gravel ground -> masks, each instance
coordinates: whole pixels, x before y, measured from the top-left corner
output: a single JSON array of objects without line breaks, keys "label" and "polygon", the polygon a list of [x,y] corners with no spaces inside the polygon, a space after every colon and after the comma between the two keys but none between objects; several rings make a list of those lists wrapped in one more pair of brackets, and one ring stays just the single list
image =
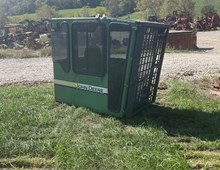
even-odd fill
[{"label": "gravel ground", "polygon": [[52,82],[53,78],[53,72],[52,59],[47,57],[43,57],[41,58],[18,59],[0,59],[0,86],[8,84],[25,83],[31,83],[48,82]]},{"label": "gravel ground", "polygon": [[202,32],[198,32],[197,35],[197,45],[199,48],[199,50],[191,52],[187,51],[182,53],[165,53],[162,69],[161,74],[161,80],[170,79],[186,79],[188,80],[193,79],[197,79],[206,76],[215,75],[220,76],[220,30],[218,31]]},{"label": "gravel ground", "polygon": [[[200,78],[204,76],[215,75],[220,76],[220,30],[216,31],[204,32],[198,32],[197,37],[198,42],[197,43],[200,50],[191,52],[166,53],[164,59],[161,75],[161,80],[172,79],[195,79]],[[53,73],[52,58],[41,57],[43,58],[18,59],[0,59],[0,86],[8,84],[25,83],[30,83],[53,82]]]}]

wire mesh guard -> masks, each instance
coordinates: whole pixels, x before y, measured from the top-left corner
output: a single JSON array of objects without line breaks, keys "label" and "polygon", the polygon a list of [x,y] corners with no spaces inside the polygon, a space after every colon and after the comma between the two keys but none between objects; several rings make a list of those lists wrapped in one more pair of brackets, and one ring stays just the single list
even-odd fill
[{"label": "wire mesh guard", "polygon": [[162,63],[165,49],[166,39],[167,34],[168,30],[167,28],[147,27],[145,31],[144,40],[142,46],[142,50],[138,71],[138,79],[136,93],[135,104],[135,108],[138,108],[144,105],[152,103],[155,101],[156,97],[157,90]]}]

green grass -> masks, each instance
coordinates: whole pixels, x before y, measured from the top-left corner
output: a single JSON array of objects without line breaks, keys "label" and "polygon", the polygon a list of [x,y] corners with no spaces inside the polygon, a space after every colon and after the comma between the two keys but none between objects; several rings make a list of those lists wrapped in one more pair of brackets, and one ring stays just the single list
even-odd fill
[{"label": "green grass", "polygon": [[0,87],[0,118],[0,168],[42,168],[71,169],[181,169],[217,167],[220,166],[218,161],[220,158],[220,131],[219,127],[220,117],[220,102],[198,92],[195,85],[190,85],[180,82],[173,81],[168,83],[168,92],[158,93],[158,101],[159,105],[150,108],[136,117],[120,119],[94,113],[87,109],[59,104],[54,101],[53,86],[49,84],[48,85],[26,86],[16,86]]},{"label": "green grass", "polygon": [[63,10],[59,10],[59,13],[60,17],[65,17],[63,18],[68,17],[78,17],[85,13],[88,13],[86,14],[90,16],[94,16],[97,14],[94,14],[94,12],[95,8],[78,8],[76,9],[71,9]]},{"label": "green grass", "polygon": [[[212,82],[204,78],[199,81],[197,80],[194,85],[181,82],[173,81],[168,85],[170,86],[168,92],[162,95],[159,95],[158,102],[162,104],[158,107],[153,108],[148,115],[150,119],[158,124],[164,128],[167,133],[173,140],[173,141],[179,145],[180,149],[184,156],[188,161],[191,167],[199,169],[200,165],[203,168],[207,169],[210,167],[220,168],[220,162],[217,160],[220,160],[220,131],[219,127],[220,119],[220,103],[219,99],[220,97],[212,96],[209,93],[210,88]],[[210,82],[209,86],[206,82]]]},{"label": "green grass", "polygon": [[77,8],[79,9],[73,9],[59,10],[59,15],[62,17],[68,17],[76,15],[76,14],[81,12],[82,10],[82,8]]},{"label": "green grass", "polygon": [[219,101],[210,99],[208,97],[204,97],[201,93],[200,96],[197,91],[199,89],[195,86],[186,86],[188,85],[181,82],[172,82],[173,84],[168,96],[167,101],[170,101],[175,108],[182,109],[192,110],[199,111],[207,113],[211,113],[219,111],[220,107],[220,105]]},{"label": "green grass", "polygon": [[11,49],[0,49],[0,58],[31,58],[42,57],[46,57],[51,56],[51,48],[45,48],[37,50],[23,49],[19,50]]},{"label": "green grass", "polygon": [[12,16],[8,16],[9,21],[12,23],[17,23],[26,19],[31,20],[39,20],[39,19],[35,13],[31,14],[27,14]]},{"label": "green grass", "polygon": [[[86,13],[92,16],[92,15],[96,15],[94,14],[95,8],[78,8],[76,9],[71,9],[59,10],[58,12],[59,16],[64,18],[67,17],[77,17],[81,16],[81,15]],[[12,16],[8,16],[9,20],[13,23],[17,23],[19,21],[26,20],[24,19],[35,20],[39,20],[38,16],[34,13],[32,14],[27,14]]]},{"label": "green grass", "polygon": [[74,116],[65,123],[67,125],[67,129],[73,129],[70,131],[65,131],[62,136],[57,148],[56,156],[58,169],[136,169],[168,169],[187,168],[187,165],[185,161],[178,152],[176,146],[171,144],[170,141],[162,129],[156,126],[146,119],[140,124],[132,120],[123,121],[112,118],[98,116],[90,113],[84,109],[77,109]]},{"label": "green grass", "polygon": [[128,15],[121,17],[123,19],[134,19],[135,20],[143,18],[142,14],[140,13],[142,12],[135,12],[133,13],[132,13]]},{"label": "green grass", "polygon": [[[191,136],[197,137],[202,140],[209,140],[213,141],[219,138],[220,134],[220,130],[218,127],[220,120],[220,104],[219,100],[215,99],[215,100],[202,94],[198,93],[194,86],[188,86],[185,84],[178,82],[174,82],[169,92],[163,97],[158,99],[164,106],[158,108],[158,115],[159,119],[157,121],[160,123],[170,131],[171,135],[178,136],[178,135]],[[161,108],[162,109],[164,113],[161,112]]]}]

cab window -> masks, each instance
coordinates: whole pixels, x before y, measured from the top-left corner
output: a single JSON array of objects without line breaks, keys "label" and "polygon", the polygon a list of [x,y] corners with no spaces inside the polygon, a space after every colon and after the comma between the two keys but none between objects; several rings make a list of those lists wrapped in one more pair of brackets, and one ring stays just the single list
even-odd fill
[{"label": "cab window", "polygon": [[68,44],[69,46],[68,39],[68,25],[67,23],[63,23],[60,25],[59,23],[55,23],[51,25],[52,29],[52,52],[53,60],[56,61],[64,60],[68,58],[69,57],[68,52]]},{"label": "cab window", "polygon": [[105,64],[104,45],[103,41],[104,33],[104,29],[102,24],[96,23],[74,23],[72,27],[73,41],[73,69],[76,73],[94,76],[98,76],[99,77],[104,76],[105,72]]},{"label": "cab window", "polygon": [[109,44],[110,48],[109,60],[108,69],[108,93],[109,91],[108,98],[108,106],[109,110],[115,112],[119,112],[121,108],[122,99],[124,86],[124,81],[125,79],[127,62],[129,45],[130,39],[131,29],[130,25],[114,23],[110,25]]}]

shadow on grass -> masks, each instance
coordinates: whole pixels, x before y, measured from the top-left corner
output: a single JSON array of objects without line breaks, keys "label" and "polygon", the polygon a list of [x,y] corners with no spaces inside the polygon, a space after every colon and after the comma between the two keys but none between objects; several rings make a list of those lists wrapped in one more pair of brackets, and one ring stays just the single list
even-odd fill
[{"label": "shadow on grass", "polygon": [[132,118],[121,119],[121,120],[124,124],[128,124],[134,126],[145,125],[147,121],[151,121],[156,126],[162,128],[166,131],[168,136],[186,136],[199,138],[203,140],[208,140],[212,141],[220,139],[220,113],[208,113],[192,110],[181,110],[169,108],[168,107],[158,106],[154,105],[147,110],[147,113],[143,113]]}]

